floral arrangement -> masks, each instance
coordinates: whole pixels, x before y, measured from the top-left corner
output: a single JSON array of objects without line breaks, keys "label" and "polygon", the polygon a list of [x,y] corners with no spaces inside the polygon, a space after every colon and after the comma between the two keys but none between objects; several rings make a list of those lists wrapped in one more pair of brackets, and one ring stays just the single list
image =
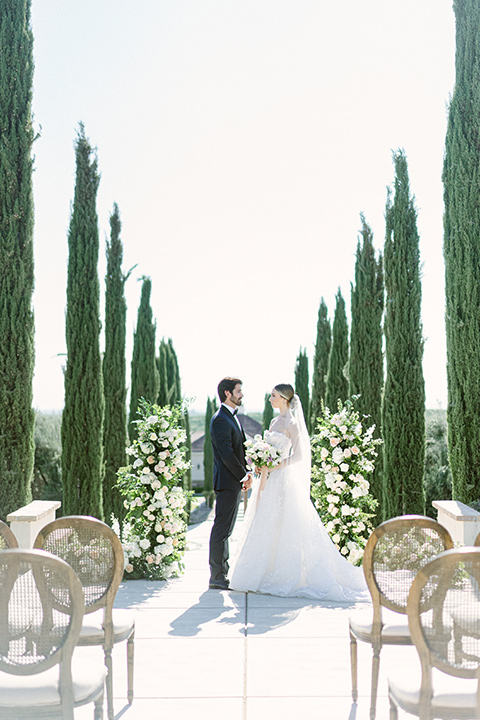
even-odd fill
[{"label": "floral arrangement", "polygon": [[343,406],[340,401],[336,413],[332,414],[328,408],[324,408],[312,440],[312,473],[311,496],[315,506],[332,540],[341,553],[354,565],[360,564],[363,556],[363,550],[373,529],[371,521],[378,503],[369,493],[370,485],[367,478],[374,470],[374,461],[377,455],[376,446],[383,441],[373,438],[374,425],[365,430],[358,412],[353,408],[354,398]]},{"label": "floral arrangement", "polygon": [[185,492],[181,486],[183,475],[190,465],[186,458],[186,434],[182,424],[182,408],[176,407],[151,405],[142,399],[139,405],[140,418],[137,422],[137,438],[126,452],[134,458],[132,465],[118,469],[118,485],[123,496],[126,510],[123,547],[126,558],[126,577],[136,578],[161,579],[177,576],[184,568],[182,560],[185,551],[187,526],[185,508],[191,493]]},{"label": "floral arrangement", "polygon": [[282,433],[266,431],[263,438],[260,434],[256,434],[253,439],[247,439],[244,444],[245,448],[246,461],[248,466],[259,468],[264,467],[273,468],[277,466],[285,456],[287,450],[290,445],[290,440]]}]

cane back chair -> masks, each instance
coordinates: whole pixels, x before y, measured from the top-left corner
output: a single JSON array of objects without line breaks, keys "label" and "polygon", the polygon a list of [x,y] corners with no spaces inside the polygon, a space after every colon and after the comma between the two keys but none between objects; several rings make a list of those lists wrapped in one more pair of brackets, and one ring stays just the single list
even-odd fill
[{"label": "cane back chair", "polygon": [[349,619],[352,685],[352,698],[356,702],[358,696],[357,677],[357,640],[369,643],[373,650],[371,680],[370,719],[375,719],[381,647],[385,645],[412,645],[406,612],[408,594],[412,583],[419,569],[432,558],[445,550],[453,547],[453,542],[446,528],[427,516],[407,515],[388,520],[377,527],[370,536],[364,551],[363,564],[364,575],[372,598],[373,614],[371,609],[355,612]]},{"label": "cane back chair", "polygon": [[421,569],[413,582],[408,598],[407,609],[411,637],[419,656],[421,668],[421,678],[411,680],[407,677],[389,679],[390,719],[397,720],[399,707],[423,720],[438,718],[449,720],[480,718],[480,638],[471,634],[470,627],[477,625],[480,614],[480,548],[464,547],[444,552]]},{"label": "cane back chair", "polygon": [[13,532],[7,524],[0,520],[0,550],[10,549],[18,547],[18,543],[16,537]]},{"label": "cane back chair", "polygon": [[7,720],[46,719],[74,720],[74,708],[91,702],[95,702],[95,719],[100,720],[103,715],[103,698],[106,669],[102,662],[77,664],[72,656],[80,631],[84,610],[84,602],[81,584],[77,576],[67,563],[55,556],[38,550],[28,551],[16,548],[0,551],[0,718]]},{"label": "cane back chair", "polygon": [[118,537],[108,525],[94,518],[85,516],[65,516],[46,525],[37,536],[33,547],[46,550],[62,558],[71,565],[80,578],[85,596],[85,614],[77,645],[103,645],[107,670],[106,687],[108,716],[109,720],[113,720],[114,715],[113,702],[113,666],[112,653],[114,644],[127,640],[128,703],[133,702],[133,675],[135,622],[132,614],[127,611],[113,608],[114,599],[123,575],[124,565],[124,557],[122,545]]}]

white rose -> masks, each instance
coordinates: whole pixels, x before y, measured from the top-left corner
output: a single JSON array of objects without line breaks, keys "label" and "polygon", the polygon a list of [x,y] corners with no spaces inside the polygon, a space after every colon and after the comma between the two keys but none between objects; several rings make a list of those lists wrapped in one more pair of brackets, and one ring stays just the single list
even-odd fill
[{"label": "white rose", "polygon": [[159,534],[156,539],[159,544],[163,544],[165,541],[165,537],[163,535]]},{"label": "white rose", "polygon": [[333,543],[338,544],[340,541],[340,535],[337,533],[332,536]]},{"label": "white rose", "polygon": [[349,506],[345,505],[341,507],[341,513],[343,517],[350,515],[352,512],[351,508]]},{"label": "white rose", "polygon": [[158,418],[156,415],[152,415],[148,417],[146,421],[149,424],[154,424],[157,422]]},{"label": "white rose", "polygon": [[348,464],[344,463],[343,462],[340,466],[340,468],[341,472],[345,473],[346,472],[350,469],[349,468]]},{"label": "white rose", "polygon": [[142,538],[139,542],[140,547],[145,550],[149,548],[150,546],[150,541],[146,538]]},{"label": "white rose", "polygon": [[133,466],[135,468],[137,468],[143,465],[143,460],[139,458],[138,458],[134,461]]},{"label": "white rose", "polygon": [[346,448],[344,451],[344,457],[346,458],[350,458],[352,454],[350,448]]},{"label": "white rose", "polygon": [[156,433],[152,433],[149,435],[149,439],[153,441],[157,440],[157,436]]}]

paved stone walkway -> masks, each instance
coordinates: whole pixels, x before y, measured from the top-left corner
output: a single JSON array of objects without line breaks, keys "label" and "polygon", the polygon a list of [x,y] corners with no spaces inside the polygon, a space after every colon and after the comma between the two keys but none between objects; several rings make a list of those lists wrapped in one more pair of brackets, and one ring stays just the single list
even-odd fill
[{"label": "paved stone walkway", "polygon": [[[126,701],[126,644],[116,645],[114,653],[115,718],[127,720],[268,720],[272,717],[281,720],[368,720],[371,656],[370,646],[359,643],[359,698],[356,705],[351,700],[348,618],[353,606],[295,598],[281,598],[258,594],[208,590],[208,540],[213,519],[211,514],[205,521],[189,529],[185,574],[179,579],[167,582],[131,581],[123,583],[117,595],[115,606],[132,609],[136,614],[135,666],[135,699],[130,707]],[[388,708],[386,676],[394,670],[409,673],[417,666],[415,649],[385,647],[383,651],[377,716],[378,720],[388,720]],[[93,720],[92,704],[75,711],[75,720]],[[97,649],[81,648],[76,651],[87,656]],[[232,549],[241,526],[241,516],[232,540]],[[400,720],[412,717],[399,712]]]}]

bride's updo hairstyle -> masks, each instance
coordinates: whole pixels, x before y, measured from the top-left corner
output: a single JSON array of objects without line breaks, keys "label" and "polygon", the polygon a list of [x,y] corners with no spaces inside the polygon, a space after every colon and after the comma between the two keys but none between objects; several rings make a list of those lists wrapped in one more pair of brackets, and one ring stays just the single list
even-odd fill
[{"label": "bride's updo hairstyle", "polygon": [[276,385],[274,389],[278,392],[280,396],[287,400],[289,407],[295,395],[294,388],[289,384],[282,384],[284,383]]}]

